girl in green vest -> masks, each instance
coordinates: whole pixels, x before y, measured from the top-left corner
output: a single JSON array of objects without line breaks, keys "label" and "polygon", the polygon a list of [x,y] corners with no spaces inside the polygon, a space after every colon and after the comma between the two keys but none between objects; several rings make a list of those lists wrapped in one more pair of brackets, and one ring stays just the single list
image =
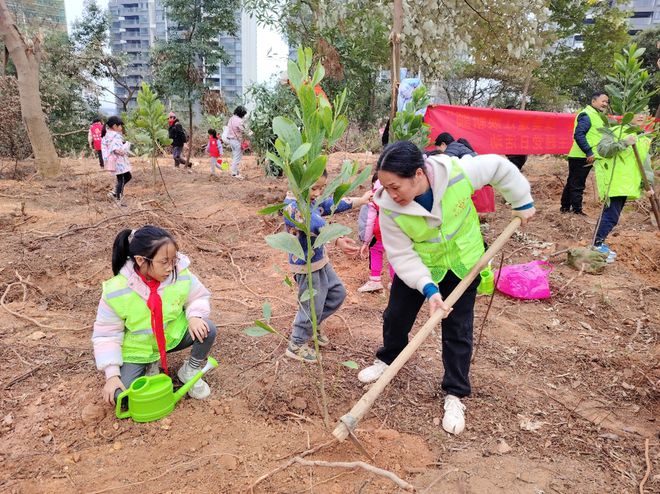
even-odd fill
[{"label": "girl in green vest", "polygon": [[[122,230],[114,241],[112,256],[112,269],[115,276],[104,283],[92,337],[97,368],[105,373],[106,380],[102,393],[106,403],[114,404],[117,395],[140,376],[157,374],[160,366],[168,375],[167,353],[192,347],[191,354],[176,374],[183,383],[187,382],[206,364],[206,360],[216,336],[216,328],[210,320],[210,293],[189,269],[190,260],[178,251],[177,243],[169,232],[154,226],[148,225],[136,230]],[[193,398],[203,399],[211,393],[207,383],[200,379],[187,393]]]},{"label": "girl in green vest", "polygon": [[[638,134],[640,128],[643,127],[648,116],[644,114],[637,114],[632,121],[633,126],[616,126],[611,128],[612,134],[604,133],[597,147],[600,157],[595,164],[595,171],[598,190],[600,199],[605,201],[594,243],[594,249],[607,256],[607,263],[615,262],[616,254],[604,242],[609,234],[618,223],[620,215],[627,200],[639,199],[644,191],[641,173],[637,164],[632,145],[636,145],[648,182],[653,185],[654,177],[650,162],[650,154],[651,138],[642,133]],[[653,193],[652,189],[649,194]]]},{"label": "girl in green vest", "polygon": [[515,166],[503,157],[496,155],[467,156],[461,159],[440,155],[425,159],[420,150],[410,141],[400,141],[386,147],[379,159],[377,169],[382,188],[375,194],[374,201],[380,208],[381,234],[389,260],[396,274],[392,284],[388,305],[383,314],[383,346],[377,351],[375,363],[359,372],[358,379],[365,383],[377,380],[408,343],[408,335],[424,302],[428,300],[431,314],[440,309],[446,312],[442,325],[442,357],[445,372],[441,386],[445,394],[443,427],[448,433],[459,434],[464,428],[464,405],[460,399],[471,395],[469,372],[472,349],[474,306],[479,277],[470,286],[449,312],[444,300],[477,262],[485,251],[476,210],[470,198],[474,191],[490,184],[513,206],[513,214],[526,222],[535,212],[528,182]]}]

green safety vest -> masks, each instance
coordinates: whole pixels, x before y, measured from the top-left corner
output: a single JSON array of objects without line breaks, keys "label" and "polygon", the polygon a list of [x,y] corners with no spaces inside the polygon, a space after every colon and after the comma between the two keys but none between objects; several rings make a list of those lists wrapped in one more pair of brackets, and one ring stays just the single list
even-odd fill
[{"label": "green safety vest", "polygon": [[[638,167],[632,146],[628,146],[616,155],[616,164],[615,157],[597,159],[595,163],[595,175],[600,199],[604,201],[606,193],[609,197],[626,197],[631,200],[640,198],[643,187],[642,177]],[[646,137],[639,136],[636,145],[642,164],[646,160],[650,148],[651,140]],[[618,136],[622,126],[616,126],[611,128],[615,136]],[[623,128],[622,139],[631,134],[627,131],[631,128],[627,126]],[[612,182],[608,193],[608,186]]]},{"label": "green safety vest", "polygon": [[[151,326],[151,313],[145,300],[128,286],[128,280],[124,275],[119,274],[103,283],[103,298],[115,312],[124,322],[125,330],[122,348],[123,362],[145,364],[160,360],[157,342]],[[175,282],[165,287],[160,293],[162,302],[163,324],[166,341],[166,350],[169,351],[177,346],[184,337],[188,327],[184,306],[191,288],[191,275],[188,269],[184,269],[178,275]]]},{"label": "green safety vest", "polygon": [[477,213],[470,196],[475,191],[456,160],[452,158],[452,165],[446,190],[441,200],[442,220],[440,227],[430,227],[425,217],[394,212],[383,208],[384,214],[390,216],[406,235],[412,240],[414,251],[418,254],[424,265],[428,267],[434,282],[439,283],[450,270],[460,278],[464,278],[485,252]]},{"label": "green safety vest", "polygon": [[[582,113],[586,113],[589,118],[591,126],[586,135],[586,139],[591,148],[596,158],[598,157],[597,150],[597,146],[603,135],[597,130],[604,126],[604,124],[600,112],[590,105],[587,105],[583,110],[579,112],[574,121],[573,131],[575,132],[575,128],[577,127],[578,118]],[[586,154],[581,149],[575,140],[573,140],[573,144],[569,152],[568,157],[576,157],[585,158]]]}]

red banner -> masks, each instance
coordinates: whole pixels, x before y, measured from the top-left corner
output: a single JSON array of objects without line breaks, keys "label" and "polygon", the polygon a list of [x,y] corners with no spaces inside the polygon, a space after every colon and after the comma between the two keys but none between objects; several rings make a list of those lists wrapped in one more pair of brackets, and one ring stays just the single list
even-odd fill
[{"label": "red banner", "polygon": [[432,105],[427,108],[425,120],[431,127],[431,143],[441,132],[449,132],[455,139],[466,138],[478,154],[567,154],[572,145],[575,114],[468,107],[445,105]]}]

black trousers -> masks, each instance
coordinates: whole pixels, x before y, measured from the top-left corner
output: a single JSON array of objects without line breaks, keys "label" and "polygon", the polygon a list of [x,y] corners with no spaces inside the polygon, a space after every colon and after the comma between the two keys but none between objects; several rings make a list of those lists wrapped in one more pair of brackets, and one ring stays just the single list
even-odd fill
[{"label": "black trousers", "polygon": [[115,198],[120,200],[123,195],[124,188],[127,183],[131,180],[132,176],[130,172],[124,172],[126,173],[116,175],[116,181]]},{"label": "black trousers", "polygon": [[569,172],[566,184],[561,197],[561,208],[565,211],[582,212],[583,195],[586,180],[593,166],[587,163],[586,158],[568,158],[568,159]]},{"label": "black trousers", "polygon": [[95,150],[95,152],[97,155],[99,162],[100,167],[102,168],[104,167],[104,163],[103,159],[102,152],[101,150]]},{"label": "black trousers", "polygon": [[[473,342],[473,326],[476,291],[480,280],[478,276],[452,308],[454,309],[447,318],[442,321],[442,357],[444,368],[444,375],[441,388],[447,393],[460,397],[471,395],[469,373]],[[426,297],[417,290],[409,287],[395,275],[390,293],[388,305],[383,314],[383,345],[377,352],[377,358],[390,365],[408,343],[408,336]],[[446,299],[454,288],[459,284],[460,280],[455,274],[449,271],[439,285],[442,298]]]}]

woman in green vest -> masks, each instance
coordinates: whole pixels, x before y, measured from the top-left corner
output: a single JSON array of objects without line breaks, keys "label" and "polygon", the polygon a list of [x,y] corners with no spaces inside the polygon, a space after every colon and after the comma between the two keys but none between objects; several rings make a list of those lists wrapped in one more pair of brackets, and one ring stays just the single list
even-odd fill
[{"label": "woman in green vest", "polygon": [[[513,206],[513,214],[526,222],[535,212],[529,184],[517,167],[500,155],[467,156],[461,159],[440,155],[425,159],[421,151],[410,141],[399,141],[385,148],[377,164],[378,177],[383,187],[376,192],[374,200],[381,210],[380,222],[382,237],[389,260],[396,274],[392,284],[388,305],[383,314],[383,346],[377,351],[375,363],[359,372],[358,379],[365,383],[377,380],[408,343],[408,335],[424,302],[428,299],[431,315],[438,309],[447,311],[444,300],[477,262],[485,251],[477,213],[471,199],[473,191],[490,184]],[[471,394],[469,374],[472,345],[474,306],[479,277],[465,292],[442,322],[442,354],[444,369],[442,388],[445,393],[443,428],[450,433],[459,434],[465,427],[463,398]]]},{"label": "woman in green vest", "polygon": [[595,161],[598,157],[596,148],[601,136],[599,129],[604,126],[603,115],[609,104],[608,95],[601,91],[596,91],[592,95],[590,104],[578,113],[574,121],[573,144],[568,154],[568,160],[569,172],[565,186],[562,193],[560,212],[565,213],[570,212],[580,215],[584,215],[583,209],[583,194],[587,177]]},{"label": "woman in green vest", "polygon": [[623,208],[627,200],[634,200],[640,198],[644,192],[642,177],[632,147],[635,143],[645,172],[646,177],[651,185],[654,181],[654,175],[651,167],[649,150],[651,145],[651,139],[640,131],[648,117],[644,114],[637,114],[632,121],[632,125],[611,127],[611,133],[604,133],[597,147],[598,153],[602,158],[597,160],[595,164],[596,180],[600,199],[605,202],[595,239],[594,248],[608,257],[606,262],[613,263],[617,255],[604,242],[609,234],[618,223]]},{"label": "woman in green vest", "polygon": [[[177,376],[184,383],[190,380],[204,365],[216,336],[216,328],[210,320],[210,293],[189,269],[190,260],[178,251],[178,246],[171,234],[158,227],[148,225],[136,230],[122,230],[114,241],[112,256],[112,269],[115,276],[104,283],[92,337],[97,368],[104,372],[106,380],[102,394],[107,403],[114,404],[117,395],[140,376],[157,374],[160,366],[168,375],[167,354],[192,346],[191,354],[178,371]],[[187,393],[193,398],[203,399],[211,393],[207,383],[199,379]]]}]

